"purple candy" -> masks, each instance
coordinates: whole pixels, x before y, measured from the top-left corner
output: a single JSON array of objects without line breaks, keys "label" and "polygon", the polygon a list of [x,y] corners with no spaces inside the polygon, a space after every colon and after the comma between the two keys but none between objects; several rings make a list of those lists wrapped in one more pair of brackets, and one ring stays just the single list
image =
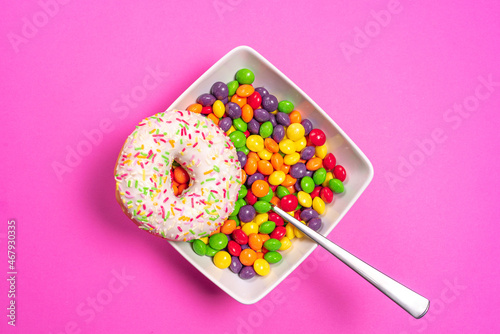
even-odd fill
[{"label": "purple candy", "polygon": [[197,103],[201,104],[203,107],[210,106],[216,101],[216,97],[210,94],[206,93],[199,96],[197,100]]},{"label": "purple candy", "polygon": [[308,221],[308,226],[312,229],[316,231],[317,231],[321,228],[322,224],[322,222],[320,218],[313,218]]},{"label": "purple candy", "polygon": [[273,126],[274,128],[277,124],[276,116],[274,114],[270,114],[269,112],[270,119],[269,117],[269,120]]},{"label": "purple candy", "polygon": [[302,191],[302,188],[300,182],[298,182],[298,179],[297,181],[294,185],[295,190],[298,192]]},{"label": "purple candy", "polygon": [[232,119],[229,117],[223,117],[219,122],[219,127],[225,132],[229,130],[231,128],[232,124]]},{"label": "purple candy", "polygon": [[311,146],[306,146],[301,152],[301,159],[306,160],[308,160],[312,158],[315,154],[315,147]]},{"label": "purple candy", "polygon": [[245,280],[253,278],[256,274],[256,273],[253,267],[251,266],[244,266],[239,273],[239,276],[240,278]]},{"label": "purple candy", "polygon": [[241,168],[244,168],[246,164],[247,160],[247,156],[244,152],[240,151],[238,151],[237,154],[239,162],[240,162]]},{"label": "purple candy", "polygon": [[284,126],[289,126],[291,123],[290,118],[288,114],[282,112],[278,112],[276,115],[276,119],[278,123]]},{"label": "purple candy", "polygon": [[[291,166],[290,170],[290,174],[293,178],[298,179],[302,178],[307,175],[306,174],[307,169],[305,164],[300,162],[297,163]],[[301,182],[296,182],[296,184],[299,183]]]},{"label": "purple candy", "polygon": [[226,98],[222,99],[221,101],[224,105],[228,103],[229,100],[227,96]]},{"label": "purple candy", "polygon": [[248,123],[248,131],[253,134],[259,134],[260,129],[260,125],[259,122],[252,118]]},{"label": "purple candy", "polygon": [[258,87],[254,89],[256,90],[254,91],[256,91],[261,95],[259,96],[263,97],[269,94],[269,93],[266,88],[262,87]]},{"label": "purple candy", "polygon": [[314,218],[318,218],[319,214],[315,210],[311,208],[307,208],[301,212],[300,217],[302,220],[307,222],[312,219]]},{"label": "purple candy", "polygon": [[241,245],[241,249],[243,250],[249,248],[250,248],[248,244],[243,244],[245,245]]},{"label": "purple candy", "polygon": [[236,256],[232,256],[231,259],[231,263],[229,267],[232,272],[238,274],[241,270],[243,266],[240,261],[238,257]]},{"label": "purple candy", "polygon": [[312,122],[308,119],[303,119],[301,123],[303,126],[305,130],[305,135],[307,135],[312,131],[313,127],[313,126]]},{"label": "purple candy", "polygon": [[276,110],[278,106],[278,99],[273,95],[269,94],[267,95],[262,97],[262,105],[267,111],[272,112]]},{"label": "purple candy", "polygon": [[233,119],[236,119],[241,117],[242,113],[241,109],[239,105],[233,102],[228,102],[226,105],[226,114]]},{"label": "purple candy", "polygon": [[229,94],[228,88],[226,84],[222,82],[217,82],[212,85],[211,90],[212,95],[214,95],[218,100],[222,100],[228,97],[228,92]]},{"label": "purple candy", "polygon": [[274,129],[273,131],[272,138],[278,143],[282,140],[283,140],[285,133],[284,127],[280,124],[278,124]]},{"label": "purple candy", "polygon": [[255,208],[251,205],[246,205],[242,207],[241,207],[239,211],[238,216],[240,220],[241,221],[246,223],[252,221],[255,217],[256,213]]},{"label": "purple candy", "polygon": [[247,184],[249,187],[257,180],[264,180],[264,175],[258,172],[257,172],[247,178]]},{"label": "purple candy", "polygon": [[306,176],[313,177],[314,172],[306,169],[305,177]]},{"label": "purple candy", "polygon": [[257,109],[255,110],[254,111],[254,119],[255,119],[260,122],[263,123],[267,121],[269,121],[270,117],[269,114],[270,116],[269,112],[263,109]]}]

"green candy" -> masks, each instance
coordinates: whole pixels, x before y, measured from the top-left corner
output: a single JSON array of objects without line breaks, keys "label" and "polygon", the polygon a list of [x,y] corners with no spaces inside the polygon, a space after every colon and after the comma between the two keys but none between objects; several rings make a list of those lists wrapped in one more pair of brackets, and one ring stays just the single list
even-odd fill
[{"label": "green candy", "polygon": [[282,186],[278,186],[276,190],[277,195],[280,199],[284,197],[285,196],[290,194],[289,190],[286,187]]},{"label": "green candy", "polygon": [[264,242],[264,247],[269,251],[276,251],[281,247],[281,243],[279,240],[272,238]]},{"label": "green candy", "polygon": [[192,242],[194,252],[199,255],[202,256],[206,255],[207,248],[206,244],[202,241],[198,239],[197,239]]},{"label": "green candy", "polygon": [[246,145],[242,146],[242,147],[235,149],[239,152],[240,151],[244,153],[246,154],[244,155],[248,155],[250,151],[247,147]]},{"label": "green candy", "polygon": [[266,213],[271,210],[271,205],[270,203],[265,201],[259,200],[254,205],[254,207],[257,213]]},{"label": "green candy", "polygon": [[265,122],[260,126],[260,128],[259,133],[262,138],[266,138],[272,135],[274,129],[272,123],[269,121]]},{"label": "green candy", "polygon": [[243,198],[247,195],[248,191],[247,187],[245,185],[241,185],[241,187],[238,193],[238,199],[245,199]]},{"label": "green candy", "polygon": [[262,223],[259,227],[259,232],[265,234],[269,234],[274,230],[276,226],[275,222],[271,221],[269,221]]},{"label": "green candy", "polygon": [[290,114],[294,109],[294,105],[289,101],[285,100],[278,102],[278,111],[288,114]]},{"label": "green candy", "polygon": [[233,120],[233,125],[235,128],[235,129],[240,131],[243,132],[247,131],[248,126],[246,122],[245,122],[240,118],[238,118]]},{"label": "green candy", "polygon": [[236,74],[235,78],[239,83],[240,84],[251,84],[253,83],[255,79],[255,75],[254,74],[251,70],[244,68],[242,69],[240,69]]},{"label": "green candy", "polygon": [[206,246],[206,251],[205,255],[208,256],[213,257],[218,251],[209,246]]},{"label": "green candy", "polygon": [[232,215],[227,219],[232,220],[234,220],[236,222],[236,226],[239,226],[240,225],[240,221],[238,216],[236,215]]},{"label": "green candy", "polygon": [[282,260],[282,256],[279,252],[275,251],[269,251],[271,252],[267,252],[264,256],[264,259],[268,262],[273,264],[276,263],[277,263]]},{"label": "green candy", "polygon": [[223,249],[227,246],[228,242],[228,239],[226,235],[222,233],[217,233],[210,236],[209,240],[209,244],[211,248],[218,251]]},{"label": "green candy", "polygon": [[232,211],[231,216],[236,216],[236,218],[238,214],[241,207],[241,206],[238,202],[237,200],[235,203],[233,213]]},{"label": "green candy", "polygon": [[236,148],[239,148],[244,146],[246,142],[246,137],[244,133],[240,131],[233,131],[229,136],[230,139]]},{"label": "green candy", "polygon": [[344,190],[344,186],[342,182],[338,179],[331,179],[329,182],[329,187],[333,192],[338,193],[342,193]]},{"label": "green candy", "polygon": [[319,169],[315,171],[313,175],[313,179],[315,184],[318,185],[322,184],[326,179],[326,175],[327,173],[325,168],[319,168]]},{"label": "green candy", "polygon": [[315,184],[314,180],[310,177],[308,176],[304,176],[301,181],[300,185],[303,191],[310,194],[314,189],[315,188]]},{"label": "green candy", "polygon": [[235,81],[232,81],[227,84],[228,88],[228,95],[229,97],[235,94],[239,86],[238,81],[234,80]]},{"label": "green candy", "polygon": [[269,188],[268,194],[263,197],[259,198],[262,201],[270,202],[274,195],[274,194],[271,188]]},{"label": "green candy", "polygon": [[246,203],[245,199],[241,198],[237,200],[236,203],[237,204],[241,207],[240,208],[248,204]]}]

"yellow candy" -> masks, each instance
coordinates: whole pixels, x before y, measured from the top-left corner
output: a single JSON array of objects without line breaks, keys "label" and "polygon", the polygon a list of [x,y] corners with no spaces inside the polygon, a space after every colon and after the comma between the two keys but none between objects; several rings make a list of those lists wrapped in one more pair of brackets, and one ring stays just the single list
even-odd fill
[{"label": "yellow candy", "polygon": [[219,251],[214,255],[213,260],[215,266],[221,269],[224,269],[229,267],[231,263],[231,257],[229,253],[225,251]]},{"label": "yellow candy", "polygon": [[[290,154],[295,152],[295,145],[293,141],[289,139],[284,139],[279,143],[279,147],[282,153],[283,152],[285,154]],[[247,146],[248,148],[248,143]]]},{"label": "yellow candy", "polygon": [[284,159],[284,163],[291,166],[292,165],[296,164],[300,159],[300,154],[297,152],[293,152],[293,153],[285,155]]},{"label": "yellow candy", "polygon": [[256,273],[261,276],[265,276],[269,274],[270,270],[270,266],[268,262],[264,259],[258,259],[254,262],[253,266]]},{"label": "yellow candy", "polygon": [[248,149],[254,152],[258,152],[264,149],[264,141],[262,137],[258,135],[251,135],[247,138],[246,143],[246,145]]},{"label": "yellow candy", "polygon": [[269,161],[271,159],[272,155],[272,153],[266,149],[265,148],[262,150],[257,152],[258,156],[263,160],[265,160]]},{"label": "yellow candy", "polygon": [[329,185],[329,181],[334,178],[333,174],[331,172],[327,172],[325,181],[322,184],[323,187],[328,187]]},{"label": "yellow candy", "polygon": [[292,245],[292,244],[289,238],[285,236],[280,239],[281,245],[282,246],[278,249],[281,251],[283,251],[289,249]]},{"label": "yellow candy", "polygon": [[259,226],[263,223],[268,221],[268,215],[267,213],[263,213],[261,214],[257,214],[254,219],[253,221]]},{"label": "yellow candy", "polygon": [[223,102],[219,100],[216,100],[212,107],[213,112],[218,118],[222,118],[225,112],[225,106]]},{"label": "yellow candy", "polygon": [[281,184],[285,180],[286,176],[286,175],[283,171],[279,170],[281,171],[274,171],[269,177],[268,181],[271,185],[275,185],[277,186]]},{"label": "yellow candy", "polygon": [[235,126],[231,126],[229,130],[227,132],[226,130],[226,135],[228,135],[237,130],[233,127]]},{"label": "yellow candy", "polygon": [[294,226],[293,229],[294,229],[294,233],[297,238],[302,238],[304,235],[304,233],[303,233],[298,229]]},{"label": "yellow candy", "polygon": [[303,191],[299,191],[301,192],[298,192],[297,196],[299,204],[303,206],[308,208],[312,206],[312,200],[311,195]]},{"label": "yellow candy", "polygon": [[286,226],[286,236],[289,240],[293,240],[291,239],[295,238],[294,229],[293,225],[289,223]]},{"label": "yellow candy", "polygon": [[318,196],[313,199],[312,204],[313,209],[321,215],[324,214],[325,210],[325,202]]},{"label": "yellow candy", "polygon": [[269,113],[276,115],[278,111],[277,108],[275,111]]},{"label": "yellow candy", "polygon": [[301,151],[306,147],[307,143],[307,139],[304,137],[294,142],[295,146],[296,153]]},{"label": "yellow candy", "polygon": [[251,223],[247,223],[241,228],[244,233],[248,235],[247,236],[253,233],[258,233],[259,227],[259,225],[258,224],[254,222],[249,222]]},{"label": "yellow candy", "polygon": [[316,156],[322,159],[324,159],[328,152],[327,153],[327,148],[325,143],[324,145],[320,146],[316,146],[315,151]]},{"label": "yellow candy", "polygon": [[206,237],[200,238],[201,242],[202,241],[206,244],[208,244],[208,238],[209,240],[208,236]]},{"label": "yellow candy", "polygon": [[286,132],[287,136],[290,140],[295,141],[300,140],[305,134],[305,130],[302,124],[298,123],[293,123],[289,125]]}]

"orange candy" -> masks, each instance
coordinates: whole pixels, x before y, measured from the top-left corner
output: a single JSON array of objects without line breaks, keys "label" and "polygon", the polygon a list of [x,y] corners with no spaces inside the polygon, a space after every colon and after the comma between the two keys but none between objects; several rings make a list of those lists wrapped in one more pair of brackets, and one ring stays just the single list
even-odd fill
[{"label": "orange candy", "polygon": [[278,197],[274,196],[271,200],[270,203],[276,206],[279,206],[280,200]]},{"label": "orange candy", "polygon": [[240,85],[237,90],[236,93],[239,97],[245,97],[245,98],[253,94],[255,90],[252,85],[244,84],[242,85]]},{"label": "orange candy", "polygon": [[262,180],[257,180],[253,182],[251,188],[253,194],[258,197],[262,197],[266,196],[269,192],[269,185],[266,181]]},{"label": "orange candy", "polygon": [[281,185],[285,187],[293,186],[296,182],[296,179],[291,176],[292,175],[287,174],[284,181],[283,181]]},{"label": "orange candy", "polygon": [[248,156],[247,154],[247,159],[253,158],[254,159],[257,161],[261,160],[260,159],[260,158],[256,152],[249,152]]},{"label": "orange candy", "polygon": [[263,259],[264,257],[264,253],[262,252],[257,252],[256,254],[257,258],[255,259]]},{"label": "orange candy", "polygon": [[296,110],[293,110],[289,115],[291,123],[301,123],[302,119],[300,112]]},{"label": "orange candy", "polygon": [[262,244],[263,243],[271,238],[270,237],[268,234],[264,234],[260,233],[257,235],[259,235],[261,240],[262,240]]},{"label": "orange candy", "polygon": [[219,118],[212,113],[211,113],[206,116],[210,119],[217,125],[219,124]]},{"label": "orange candy", "polygon": [[257,258],[257,254],[256,253],[253,249],[249,248],[243,250],[242,251],[239,256],[240,261],[243,265],[248,266],[254,265],[253,264]]},{"label": "orange candy", "polygon": [[284,163],[280,169],[282,171],[286,174],[288,174],[290,169],[290,166],[285,164]]},{"label": "orange candy", "polygon": [[203,106],[201,104],[195,103],[196,104],[192,104],[186,109],[189,111],[195,113],[201,113]]},{"label": "orange candy", "polygon": [[190,179],[189,176],[189,175],[186,170],[184,170],[181,166],[177,166],[174,170],[174,180],[180,184],[184,183],[188,183]]},{"label": "orange candy", "polygon": [[279,145],[271,138],[266,138],[264,141],[265,148],[269,151],[273,153],[275,153],[279,152]]},{"label": "orange candy", "polygon": [[311,158],[306,164],[306,168],[311,171],[315,171],[322,167],[323,163],[321,158],[315,157],[317,158]]},{"label": "orange candy", "polygon": [[236,94],[231,97],[231,102],[233,102],[239,105],[241,109],[246,103],[247,105],[247,98],[245,97],[240,97]]},{"label": "orange candy", "polygon": [[245,104],[242,108],[242,117],[241,115],[242,120],[246,122],[246,123],[250,122],[254,115],[254,112],[252,108],[249,104]]},{"label": "orange candy", "polygon": [[182,183],[184,184],[180,184],[178,187],[178,195],[181,195],[184,190],[188,187],[188,184],[186,183]]},{"label": "orange candy", "polygon": [[231,234],[236,228],[236,222],[233,220],[226,220],[222,226],[221,228],[221,232],[227,235]]},{"label": "orange candy", "polygon": [[243,185],[246,181],[247,177],[247,175],[244,169],[240,170],[242,171],[242,183]]},{"label": "orange candy", "polygon": [[178,187],[174,184],[172,184],[173,191],[175,196],[177,196],[179,192],[178,191]]},{"label": "orange candy", "polygon": [[274,170],[272,164],[268,161],[264,160],[260,160],[259,162],[258,160],[258,171],[264,175],[271,175]]},{"label": "orange candy", "polygon": [[274,153],[271,157],[271,163],[275,170],[281,170],[281,169],[283,165],[283,157],[278,153]]},{"label": "orange candy", "polygon": [[252,232],[249,236],[249,240],[248,243],[251,249],[257,251],[261,249],[262,249],[263,243],[259,234],[253,233]]},{"label": "orange candy", "polygon": [[258,162],[255,158],[249,157],[244,168],[245,171],[247,175],[252,175],[256,173],[257,169],[257,162]]}]

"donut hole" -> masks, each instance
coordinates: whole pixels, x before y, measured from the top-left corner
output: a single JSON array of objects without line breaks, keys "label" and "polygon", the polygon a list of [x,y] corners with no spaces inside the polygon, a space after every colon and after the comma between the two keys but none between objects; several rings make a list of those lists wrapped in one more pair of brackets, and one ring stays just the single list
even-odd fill
[{"label": "donut hole", "polygon": [[180,197],[184,192],[188,190],[191,185],[191,181],[190,177],[188,173],[178,162],[174,160],[171,171],[172,179],[172,188],[175,196]]}]

